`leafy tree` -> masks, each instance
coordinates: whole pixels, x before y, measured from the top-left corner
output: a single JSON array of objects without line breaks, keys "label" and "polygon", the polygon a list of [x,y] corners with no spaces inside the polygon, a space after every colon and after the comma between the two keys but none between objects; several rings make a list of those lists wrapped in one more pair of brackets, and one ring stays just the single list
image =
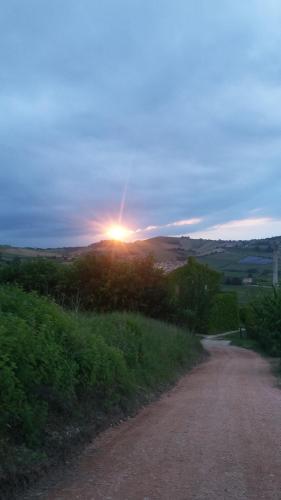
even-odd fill
[{"label": "leafy tree", "polygon": [[235,292],[226,293],[220,293],[215,296],[213,304],[210,311],[209,324],[209,333],[218,333],[227,331],[238,330],[239,326],[239,313],[237,296]]},{"label": "leafy tree", "polygon": [[195,258],[189,257],[187,264],[170,273],[169,279],[170,283],[170,288],[172,295],[172,302],[176,312],[176,319],[186,324],[191,330],[204,333],[208,331],[208,326],[210,310],[215,296],[218,292],[220,286],[221,274],[211,269],[206,265],[198,263]]},{"label": "leafy tree", "polygon": [[103,312],[117,310],[133,310],[143,312],[148,315],[158,317],[167,313],[167,306],[168,302],[166,281],[163,272],[156,267],[152,257],[138,258],[131,260],[121,260],[112,255],[105,255],[89,254],[70,264],[63,264],[40,258],[27,261],[16,260],[9,265],[0,268],[0,282],[20,285],[26,292],[35,291],[42,295],[50,296],[61,305],[74,310],[90,310]]},{"label": "leafy tree", "polygon": [[168,301],[168,292],[164,275],[160,269],[156,268],[152,257],[141,258],[125,261],[120,260],[110,255],[102,255],[90,254],[74,262],[71,274],[71,279],[70,288],[72,291],[72,297],[75,290],[79,294],[82,309],[89,310],[94,310],[102,312],[117,310],[138,311],[146,313],[148,315],[158,317],[166,313]]}]

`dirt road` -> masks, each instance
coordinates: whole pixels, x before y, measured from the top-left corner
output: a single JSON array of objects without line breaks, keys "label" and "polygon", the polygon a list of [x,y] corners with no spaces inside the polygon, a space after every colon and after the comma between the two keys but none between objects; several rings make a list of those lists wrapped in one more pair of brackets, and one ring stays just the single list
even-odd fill
[{"label": "dirt road", "polygon": [[267,362],[255,353],[228,345],[226,341],[206,341],[206,347],[212,352],[209,360],[196,368],[179,382],[177,386],[158,401],[145,408],[134,418],[102,434],[84,452],[77,463],[57,485],[48,484],[48,490],[35,492],[25,498],[59,500],[201,500],[281,500],[281,391],[277,387]]}]

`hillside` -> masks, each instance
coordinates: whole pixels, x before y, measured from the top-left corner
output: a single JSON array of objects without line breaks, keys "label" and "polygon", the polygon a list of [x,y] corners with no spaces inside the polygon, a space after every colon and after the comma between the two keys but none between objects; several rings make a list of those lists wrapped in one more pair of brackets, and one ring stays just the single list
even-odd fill
[{"label": "hillside", "polygon": [[157,264],[167,271],[171,270],[182,265],[189,256],[195,256],[200,262],[209,264],[213,268],[223,272],[226,276],[234,278],[243,278],[250,274],[253,278],[266,282],[270,282],[272,271],[272,250],[277,243],[281,247],[281,236],[257,240],[233,241],[194,239],[187,237],[157,237],[145,240],[141,240],[129,243],[107,240],[94,243],[86,247],[74,247],[41,249],[37,248],[20,248],[2,245],[0,249],[1,260],[10,260],[16,258],[26,258],[43,257],[61,261],[69,261],[88,253],[106,254],[110,253],[121,259],[130,259],[136,257],[142,257],[152,254],[155,258]]}]

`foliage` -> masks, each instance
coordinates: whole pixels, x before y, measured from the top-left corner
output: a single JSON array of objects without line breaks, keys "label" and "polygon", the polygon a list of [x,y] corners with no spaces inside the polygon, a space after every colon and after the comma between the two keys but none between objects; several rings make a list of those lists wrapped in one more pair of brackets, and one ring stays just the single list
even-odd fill
[{"label": "foliage", "polygon": [[13,286],[1,285],[0,291],[0,443],[36,449],[44,443],[49,421],[59,419],[67,420],[77,411],[82,412],[86,404],[90,404],[93,412],[98,408],[107,410],[113,406],[124,407],[137,393],[141,387],[146,390],[157,387],[161,383],[166,383],[172,380],[179,369],[187,366],[199,356],[201,349],[199,341],[194,337],[175,327],[137,315],[128,313],[117,313],[105,315],[80,315],[66,313],[58,306],[46,298],[38,296],[34,293],[27,293]]},{"label": "foliage", "polygon": [[227,276],[224,281],[225,286],[226,285],[241,286],[242,284],[242,278],[240,277],[235,277]]},{"label": "foliage", "polygon": [[102,337],[108,345],[113,346],[122,352],[128,369],[130,373],[129,378],[137,387],[147,385],[152,387],[160,383],[165,382],[170,375],[176,371],[178,366],[187,366],[187,364],[192,364],[201,351],[201,347],[196,337],[191,335],[175,326],[142,316],[129,313],[115,313],[117,312],[104,315],[83,315],[84,325],[87,331],[94,332]]},{"label": "foliage", "polygon": [[264,351],[273,356],[281,357],[281,290],[273,289],[271,294],[261,296],[251,303],[245,312],[245,324],[249,337],[256,340]]},{"label": "foliage", "polygon": [[167,305],[167,292],[164,275],[162,271],[154,266],[154,261],[152,257],[141,258],[125,261],[119,260],[110,255],[102,255],[90,254],[78,260],[73,265],[72,286],[76,287],[81,301],[82,310],[93,310],[103,312],[119,310],[134,311],[138,311],[154,317],[160,317],[165,314]]},{"label": "foliage", "polygon": [[60,286],[63,281],[63,278],[65,266],[49,260],[41,258],[26,260],[14,259],[11,263],[1,266],[0,271],[0,283],[11,283],[20,285],[27,291],[36,291],[40,294],[45,295],[50,295],[54,297],[58,296],[60,292]]},{"label": "foliage", "polygon": [[214,299],[219,290],[221,277],[219,273],[211,269],[206,265],[198,263],[194,258],[189,257],[187,264],[177,269],[171,273],[169,277],[172,300],[172,304],[175,311],[175,320],[179,320],[182,323],[187,325],[189,329],[202,333],[208,333],[209,315]]},{"label": "foliage", "polygon": [[239,329],[239,315],[237,295],[233,292],[227,293],[220,293],[215,296],[213,304],[210,312],[209,325],[209,333],[218,333],[235,330]]},{"label": "foliage", "polygon": [[242,333],[236,332],[226,337],[225,338],[232,343],[230,344],[233,345],[247,349],[249,349],[254,350],[263,354],[263,352],[261,349],[260,345],[253,339],[248,337],[245,333],[245,331],[242,331]]},{"label": "foliage", "polygon": [[163,272],[154,266],[154,261],[152,257],[124,260],[117,259],[112,255],[104,255],[90,254],[78,259],[73,263],[61,264],[41,258],[28,261],[17,261],[2,267],[0,271],[0,283],[11,283],[19,285],[26,291],[35,291],[43,295],[51,296],[61,305],[74,310],[104,312],[116,310],[137,311],[153,317],[166,317],[168,305],[168,293]]}]

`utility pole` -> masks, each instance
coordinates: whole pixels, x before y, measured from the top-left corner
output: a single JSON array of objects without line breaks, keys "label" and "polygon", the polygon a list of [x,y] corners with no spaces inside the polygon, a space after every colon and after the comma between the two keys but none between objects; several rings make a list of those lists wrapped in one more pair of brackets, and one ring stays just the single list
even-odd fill
[{"label": "utility pole", "polygon": [[279,248],[278,243],[275,243],[273,247],[273,286],[276,287],[279,285],[278,274],[278,264]]}]

